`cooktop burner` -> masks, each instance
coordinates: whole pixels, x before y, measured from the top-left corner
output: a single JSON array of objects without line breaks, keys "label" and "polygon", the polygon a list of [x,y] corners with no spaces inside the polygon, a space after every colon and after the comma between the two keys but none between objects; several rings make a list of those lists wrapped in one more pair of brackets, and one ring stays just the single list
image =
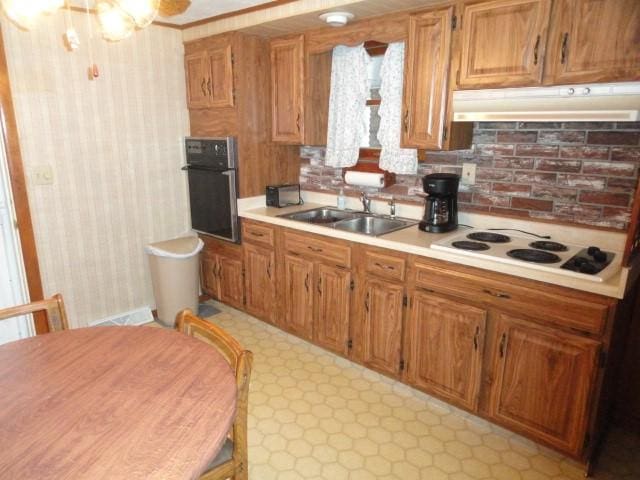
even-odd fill
[{"label": "cooktop burner", "polygon": [[454,241],[451,245],[456,248],[459,249],[475,251],[482,251],[490,249],[490,246],[485,243],[474,241]]},{"label": "cooktop burner", "polygon": [[482,242],[499,243],[506,243],[511,241],[511,237],[501,234],[489,232],[474,232],[467,235],[468,239]]},{"label": "cooktop burner", "polygon": [[529,247],[542,250],[554,252],[563,252],[568,250],[567,246],[557,242],[551,241],[535,241],[531,243],[530,242]]},{"label": "cooktop burner", "polygon": [[555,263],[560,261],[561,259],[558,255],[546,251],[530,249],[516,249],[510,250],[506,253],[510,257],[529,262],[536,263]]}]

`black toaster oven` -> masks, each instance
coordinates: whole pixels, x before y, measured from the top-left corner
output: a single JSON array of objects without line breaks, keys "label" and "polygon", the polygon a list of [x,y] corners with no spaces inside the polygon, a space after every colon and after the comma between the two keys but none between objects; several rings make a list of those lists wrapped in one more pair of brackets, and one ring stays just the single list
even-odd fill
[{"label": "black toaster oven", "polygon": [[270,207],[275,207],[280,208],[289,206],[302,204],[300,193],[300,184],[284,184],[282,185],[266,186],[266,205]]}]

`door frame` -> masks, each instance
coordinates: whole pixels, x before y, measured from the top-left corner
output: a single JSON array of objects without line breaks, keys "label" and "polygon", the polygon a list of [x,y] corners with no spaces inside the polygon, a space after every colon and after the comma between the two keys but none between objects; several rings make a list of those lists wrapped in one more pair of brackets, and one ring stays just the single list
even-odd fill
[{"label": "door frame", "polygon": [[[20,149],[18,132],[11,92],[8,68],[6,59],[4,38],[0,27],[0,128],[3,135],[9,173],[9,180],[13,196],[19,237],[21,244],[28,291],[30,300],[36,301],[44,298],[36,245],[35,237],[29,205],[26,181]],[[34,314],[34,325],[37,334],[49,332],[46,316],[43,312]]]}]

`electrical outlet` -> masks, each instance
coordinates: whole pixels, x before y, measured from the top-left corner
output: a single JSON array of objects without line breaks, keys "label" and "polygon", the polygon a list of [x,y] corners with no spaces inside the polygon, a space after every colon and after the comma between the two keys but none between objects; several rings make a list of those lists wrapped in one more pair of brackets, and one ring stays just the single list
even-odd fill
[{"label": "electrical outlet", "polygon": [[476,170],[476,164],[472,163],[463,163],[461,183],[468,185],[472,185],[475,184]]},{"label": "electrical outlet", "polygon": [[48,164],[42,164],[33,167],[32,172],[32,180],[35,185],[52,185],[54,182],[54,176],[52,167]]}]

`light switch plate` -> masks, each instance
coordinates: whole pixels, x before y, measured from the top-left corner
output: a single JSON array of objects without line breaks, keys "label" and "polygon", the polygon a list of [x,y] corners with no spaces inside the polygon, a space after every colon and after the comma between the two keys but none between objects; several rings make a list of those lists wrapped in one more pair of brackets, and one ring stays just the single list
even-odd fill
[{"label": "light switch plate", "polygon": [[467,185],[471,185],[475,184],[476,170],[476,164],[472,163],[463,163],[461,183]]},{"label": "light switch plate", "polygon": [[32,180],[35,185],[52,185],[54,182],[54,174],[51,165],[47,164],[40,164],[42,165],[37,165],[32,168]]}]

